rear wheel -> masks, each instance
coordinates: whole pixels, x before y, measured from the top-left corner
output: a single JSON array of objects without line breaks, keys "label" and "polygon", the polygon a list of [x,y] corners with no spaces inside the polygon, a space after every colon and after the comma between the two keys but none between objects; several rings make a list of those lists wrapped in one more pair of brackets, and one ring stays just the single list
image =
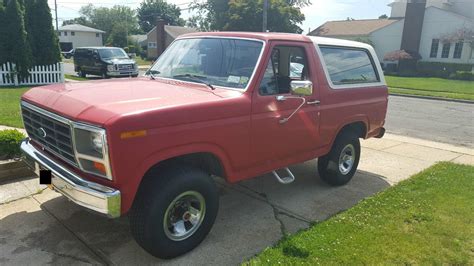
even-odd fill
[{"label": "rear wheel", "polygon": [[219,199],[216,185],[209,175],[198,169],[179,166],[163,170],[158,174],[152,173],[146,177],[141,185],[130,213],[130,223],[132,234],[139,245],[151,254],[157,257],[167,259],[176,257],[190,251],[201,243],[210,231],[217,215]]},{"label": "rear wheel", "polygon": [[329,154],[322,157],[318,158],[318,171],[321,178],[323,180],[327,183],[334,186],[338,186],[346,184],[352,179],[357,169],[360,157],[360,142],[358,137],[355,133],[349,132],[344,132],[338,136]]}]

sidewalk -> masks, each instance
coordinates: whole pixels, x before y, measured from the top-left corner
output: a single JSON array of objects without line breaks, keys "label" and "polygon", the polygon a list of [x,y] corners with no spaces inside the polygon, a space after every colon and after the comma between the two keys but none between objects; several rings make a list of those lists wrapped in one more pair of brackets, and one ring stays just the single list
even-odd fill
[{"label": "sidewalk", "polygon": [[[127,217],[111,220],[93,214],[69,202],[63,197],[48,189],[33,195],[40,187],[35,179],[9,184],[0,184],[0,244],[0,264],[41,264],[45,263],[64,264],[118,264],[122,265],[159,263],[179,265],[238,264],[277,242],[284,235],[309,227],[311,222],[323,220],[354,205],[361,200],[378,192],[432,165],[437,161],[450,161],[474,165],[474,153],[472,149],[388,134],[382,139],[373,139],[362,142],[362,157],[357,174],[348,185],[336,188],[327,186],[317,177],[315,160],[291,167],[296,177],[296,181],[289,185],[280,185],[270,174],[232,185],[220,182],[220,210],[213,229],[209,235],[199,247],[184,256],[168,261],[161,261],[149,255],[134,242],[129,232]],[[29,187],[29,192],[6,199],[6,195],[14,189],[22,186]]]}]

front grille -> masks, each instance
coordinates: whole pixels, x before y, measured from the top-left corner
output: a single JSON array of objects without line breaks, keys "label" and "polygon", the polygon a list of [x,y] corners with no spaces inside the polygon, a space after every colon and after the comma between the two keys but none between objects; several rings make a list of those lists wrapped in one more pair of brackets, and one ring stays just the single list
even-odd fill
[{"label": "front grille", "polygon": [[133,64],[120,64],[119,66],[118,64],[118,69],[121,70],[132,70],[134,68]]},{"label": "front grille", "polygon": [[75,159],[72,141],[71,127],[68,123],[55,118],[55,115],[36,107],[28,107],[29,104],[22,104],[22,114],[25,128],[30,138],[44,147],[48,151],[54,154],[72,164],[77,166],[76,157]]}]

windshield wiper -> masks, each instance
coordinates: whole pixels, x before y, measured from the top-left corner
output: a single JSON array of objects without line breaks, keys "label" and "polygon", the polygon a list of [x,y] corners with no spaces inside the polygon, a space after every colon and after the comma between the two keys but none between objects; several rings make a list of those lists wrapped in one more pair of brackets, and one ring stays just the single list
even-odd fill
[{"label": "windshield wiper", "polygon": [[146,75],[149,75],[151,79],[155,80],[157,78],[153,75],[157,74],[160,74],[161,72],[157,70],[148,70],[146,73]]},{"label": "windshield wiper", "polygon": [[215,90],[215,88],[213,85],[206,81],[204,80],[208,78],[207,77],[193,74],[188,73],[184,74],[174,75],[173,78],[178,78],[176,79],[184,78],[189,80],[192,81],[204,84],[210,88],[211,90]]}]

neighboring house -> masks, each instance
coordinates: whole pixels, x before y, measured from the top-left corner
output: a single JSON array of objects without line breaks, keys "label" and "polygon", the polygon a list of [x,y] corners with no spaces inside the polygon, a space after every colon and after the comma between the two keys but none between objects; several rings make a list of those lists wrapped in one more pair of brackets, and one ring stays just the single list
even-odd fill
[{"label": "neighboring house", "polygon": [[147,35],[143,34],[141,35],[130,35],[129,37],[133,42],[137,44],[141,47],[145,49],[146,49],[148,43],[147,39]]},{"label": "neighboring house", "polygon": [[158,24],[158,32],[156,26],[149,32],[147,34],[147,55],[148,59],[155,59],[179,36],[183,34],[197,32],[197,30],[192,28],[178,26],[174,26],[166,25],[165,21],[158,21],[157,26]]},{"label": "neighboring house", "polygon": [[390,19],[331,21],[327,22],[313,31],[308,35],[322,36],[364,41],[373,45],[379,58],[383,63],[385,54],[398,50],[404,50],[418,53],[423,61],[453,63],[474,64],[474,0],[409,0],[398,0],[388,5],[392,8]]},{"label": "neighboring house", "polygon": [[72,24],[59,27],[58,32],[58,36],[60,44],[61,51],[69,51],[74,48],[80,47],[95,46],[103,46],[103,37],[104,31],[85,26],[78,24]]}]

